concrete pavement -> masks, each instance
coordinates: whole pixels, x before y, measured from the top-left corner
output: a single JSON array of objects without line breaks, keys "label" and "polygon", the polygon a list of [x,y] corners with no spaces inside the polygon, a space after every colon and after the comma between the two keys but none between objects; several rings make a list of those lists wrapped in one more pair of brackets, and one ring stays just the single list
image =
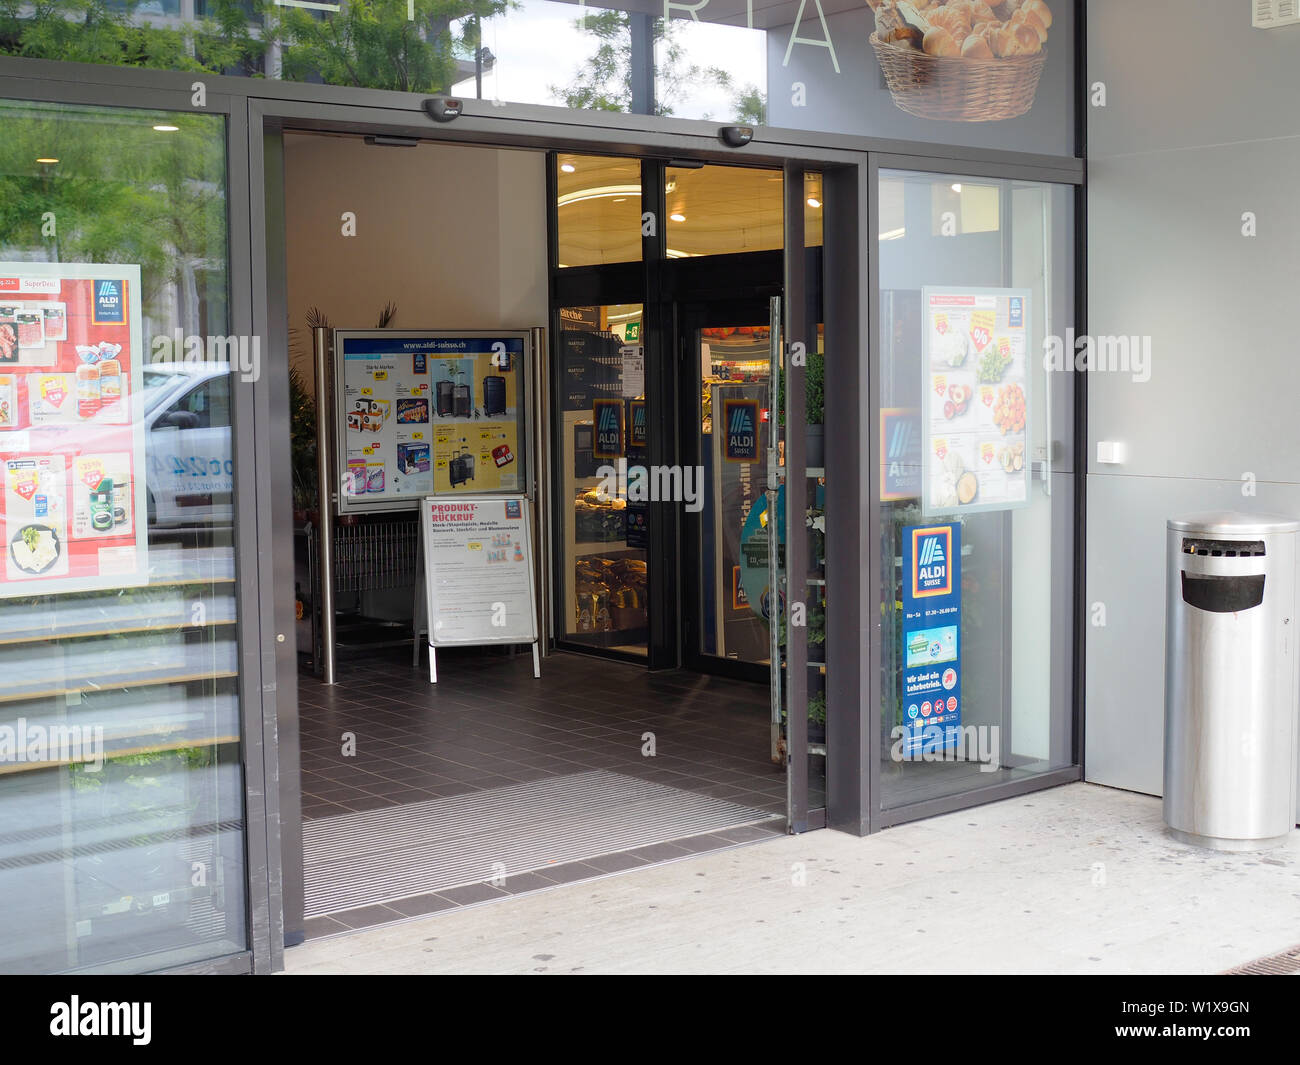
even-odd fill
[{"label": "concrete pavement", "polygon": [[1075,784],[895,828],[864,839],[828,830],[751,845],[307,943],[286,952],[288,973],[1214,973],[1300,943],[1300,832],[1283,849],[1259,854],[1224,854],[1199,850],[1168,839],[1162,832],[1160,799],[1091,785]]}]

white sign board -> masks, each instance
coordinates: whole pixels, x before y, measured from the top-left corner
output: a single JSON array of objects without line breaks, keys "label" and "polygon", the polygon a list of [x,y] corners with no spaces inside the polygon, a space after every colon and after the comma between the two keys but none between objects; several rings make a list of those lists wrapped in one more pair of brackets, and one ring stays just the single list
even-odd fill
[{"label": "white sign board", "polygon": [[1014,508],[1028,503],[1030,470],[1029,381],[1030,291],[1025,289],[923,287],[923,512],[927,517]]},{"label": "white sign board", "polygon": [[529,501],[522,496],[460,498],[428,497],[421,502],[421,534],[424,558],[431,679],[436,680],[434,653],[437,646],[501,643],[533,643],[535,671],[538,675],[536,600]]}]

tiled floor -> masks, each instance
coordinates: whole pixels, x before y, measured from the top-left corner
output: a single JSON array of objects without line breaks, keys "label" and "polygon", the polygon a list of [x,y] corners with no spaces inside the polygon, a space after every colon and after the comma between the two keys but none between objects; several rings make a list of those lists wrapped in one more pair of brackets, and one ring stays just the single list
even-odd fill
[{"label": "tiled floor", "polygon": [[[531,657],[478,648],[439,653],[439,684],[429,685],[426,669],[412,669],[408,649],[390,649],[339,663],[339,683],[329,688],[304,675],[299,681],[304,817],[309,820],[418,802],[601,769],[783,815],[786,783],[781,769],[770,761],[766,688],[683,672],[650,673],[642,667],[561,653],[544,659],[540,681],[531,676]],[[318,936],[593,877],[617,870],[753,841],[783,831],[783,820],[759,826],[740,826],[513,875],[501,887],[484,882],[309,920],[308,936]]]}]

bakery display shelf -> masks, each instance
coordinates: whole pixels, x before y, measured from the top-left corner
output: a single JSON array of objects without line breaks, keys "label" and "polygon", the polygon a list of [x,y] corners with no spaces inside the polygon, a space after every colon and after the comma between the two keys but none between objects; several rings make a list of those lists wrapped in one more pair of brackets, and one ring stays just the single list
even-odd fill
[{"label": "bakery display shelf", "polygon": [[80,648],[77,653],[64,653],[58,645],[42,644],[40,648],[52,648],[54,653],[33,655],[22,661],[3,661],[3,679],[0,683],[0,702],[174,683],[200,682],[237,675],[237,648],[233,639],[191,645],[151,646],[131,642],[136,638],[127,637],[125,643],[106,648]]},{"label": "bakery display shelf", "polygon": [[235,578],[234,548],[208,548],[150,547],[148,581],[151,586],[202,583],[231,583]]},{"label": "bakery display shelf", "polygon": [[624,543],[617,541],[601,542],[580,543],[573,545],[573,553],[575,557],[585,557],[601,555],[615,555],[622,556],[629,553],[638,554],[644,553],[644,548],[629,547]]},{"label": "bakery display shelf", "polygon": [[0,692],[0,704],[37,698],[55,697],[96,692],[109,688],[133,688],[171,684],[202,682],[238,677],[237,671],[202,671],[173,673],[165,670],[154,672],[144,672],[137,674],[123,674],[118,677],[104,678],[101,683],[87,678],[70,678],[64,685],[49,686],[33,685],[20,688],[7,688]]},{"label": "bakery display shelf", "polygon": [[138,634],[183,629],[195,630],[212,629],[236,625],[235,619],[209,619],[200,623],[179,619],[161,619],[149,624],[117,626],[106,628],[102,626],[59,630],[54,632],[32,630],[25,633],[0,633],[0,646],[29,643],[37,641],[56,641],[80,638]]},{"label": "bakery display shelf", "polygon": [[[8,609],[0,604],[0,645],[46,640],[52,641],[79,638],[182,629],[198,629],[230,625],[236,623],[234,598],[228,595],[188,598],[177,595],[167,598],[133,598],[128,596],[108,596],[89,599],[57,599],[36,620],[30,607]],[[194,621],[194,605],[202,602],[204,615],[202,621]]]},{"label": "bakery display shelf", "polygon": [[[206,737],[171,739],[163,743],[147,744],[105,752],[105,758],[110,759],[160,753],[188,748],[203,747],[214,747],[241,742],[237,735],[215,735]],[[76,764],[84,764],[83,760],[68,758],[41,762],[22,762],[0,763],[0,776],[24,771],[64,767]]]}]

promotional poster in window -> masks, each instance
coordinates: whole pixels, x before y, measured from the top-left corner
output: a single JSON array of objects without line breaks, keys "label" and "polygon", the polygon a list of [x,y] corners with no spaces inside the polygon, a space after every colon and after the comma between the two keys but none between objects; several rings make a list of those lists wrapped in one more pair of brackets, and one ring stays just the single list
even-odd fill
[{"label": "promotional poster in window", "polygon": [[0,460],[3,464],[4,583],[0,583],[0,597],[133,586],[148,581],[140,309],[139,266],[82,264],[0,263]]}]

